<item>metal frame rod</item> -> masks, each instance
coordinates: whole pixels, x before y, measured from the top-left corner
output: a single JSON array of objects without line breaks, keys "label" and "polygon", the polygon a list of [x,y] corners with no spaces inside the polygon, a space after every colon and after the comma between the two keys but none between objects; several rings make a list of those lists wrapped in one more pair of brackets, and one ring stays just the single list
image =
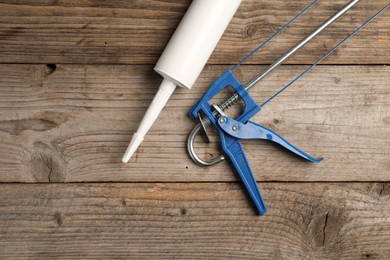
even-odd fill
[{"label": "metal frame rod", "polygon": [[[327,27],[333,23],[337,19],[345,13],[356,4],[361,0],[354,0],[351,1],[335,14],[329,18],[313,31],[307,36],[288,51],[263,71],[256,76],[249,82],[244,86],[246,90],[250,89],[252,87],[260,81],[271,72],[275,69],[288,58],[294,53],[301,48],[306,44]],[[232,105],[240,99],[239,95],[236,93],[233,95],[223,103],[220,106],[221,109],[224,110]],[[216,114],[216,111],[213,112]]]},{"label": "metal frame rod", "polygon": [[293,54],[306,44],[332,23],[361,0],[353,0],[345,6],[339,11],[334,15],[328,19],[302,40],[293,47],[263,71],[252,79],[250,82],[245,85],[245,89],[249,89],[252,87],[280,65]]}]

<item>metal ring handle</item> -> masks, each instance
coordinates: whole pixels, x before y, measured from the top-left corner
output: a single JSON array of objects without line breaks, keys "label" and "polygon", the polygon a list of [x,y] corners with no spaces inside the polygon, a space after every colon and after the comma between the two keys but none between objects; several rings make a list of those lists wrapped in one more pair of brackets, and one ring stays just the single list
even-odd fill
[{"label": "metal ring handle", "polygon": [[187,142],[187,149],[189,154],[192,159],[197,165],[205,167],[208,166],[212,166],[225,160],[225,157],[222,155],[208,161],[205,161],[199,158],[195,151],[194,146],[194,140],[196,136],[202,128],[202,126],[200,122],[191,132],[189,135]]}]

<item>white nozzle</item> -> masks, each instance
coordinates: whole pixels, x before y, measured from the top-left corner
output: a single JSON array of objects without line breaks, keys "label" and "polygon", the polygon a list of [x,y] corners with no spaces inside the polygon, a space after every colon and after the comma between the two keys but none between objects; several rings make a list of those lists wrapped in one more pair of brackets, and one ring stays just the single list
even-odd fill
[{"label": "white nozzle", "polygon": [[164,107],[170,97],[176,88],[176,84],[171,81],[167,79],[164,79],[161,84],[160,87],[147,111],[144,116],[139,126],[137,132],[133,136],[131,141],[122,159],[122,163],[127,163],[143,140],[145,135],[151,127]]}]

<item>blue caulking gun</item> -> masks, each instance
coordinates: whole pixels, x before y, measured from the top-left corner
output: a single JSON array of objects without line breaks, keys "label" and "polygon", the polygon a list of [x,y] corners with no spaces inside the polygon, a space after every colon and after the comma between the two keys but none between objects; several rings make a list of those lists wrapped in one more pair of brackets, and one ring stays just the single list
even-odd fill
[{"label": "blue caulking gun", "polygon": [[[221,145],[224,153],[230,160],[238,173],[255,205],[259,214],[263,215],[267,209],[248,161],[240,141],[248,139],[270,140],[280,145],[288,150],[305,159],[312,162],[320,162],[323,158],[315,158],[297,148],[273,131],[256,123],[249,121],[261,108],[276,97],[318,64],[354,35],[387,9],[390,5],[388,4],[354,31],[331,50],[263,103],[259,106],[249,94],[247,90],[256,84],[276,68],[284,61],[352,7],[360,1],[358,0],[351,1],[334,15],[327,20],[305,38],[293,47],[267,68],[259,74],[244,86],[234,76],[233,71],[251,56],[282,31],[290,24],[315,4],[319,0],[315,0],[290,21],[267,40],[232,68],[223,73],[210,87],[204,95],[189,111],[189,115],[195,119],[199,119],[200,123],[193,129],[189,136],[187,144],[188,152],[196,164],[203,166],[210,166],[222,161],[226,158],[222,155],[209,161],[205,161],[199,158],[196,153],[194,147],[194,139],[202,128],[208,137],[207,130],[212,124],[220,136]],[[227,100],[222,105],[210,104],[210,100],[225,88],[230,86],[235,90],[235,94]],[[228,117],[223,111],[241,99],[245,103],[245,107],[242,113],[235,119]]]}]

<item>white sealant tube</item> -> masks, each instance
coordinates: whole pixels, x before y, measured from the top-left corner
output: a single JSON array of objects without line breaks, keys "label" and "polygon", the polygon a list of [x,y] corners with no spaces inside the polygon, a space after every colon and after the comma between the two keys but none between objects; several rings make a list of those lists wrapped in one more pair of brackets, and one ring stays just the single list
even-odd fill
[{"label": "white sealant tube", "polygon": [[158,61],[154,69],[164,78],[136,133],[134,134],[130,143],[122,159],[123,163],[127,163],[143,140],[145,135],[152,125],[158,116],[177,86],[185,87],[191,89],[217,44],[241,2],[241,0],[193,0],[189,8]]}]

